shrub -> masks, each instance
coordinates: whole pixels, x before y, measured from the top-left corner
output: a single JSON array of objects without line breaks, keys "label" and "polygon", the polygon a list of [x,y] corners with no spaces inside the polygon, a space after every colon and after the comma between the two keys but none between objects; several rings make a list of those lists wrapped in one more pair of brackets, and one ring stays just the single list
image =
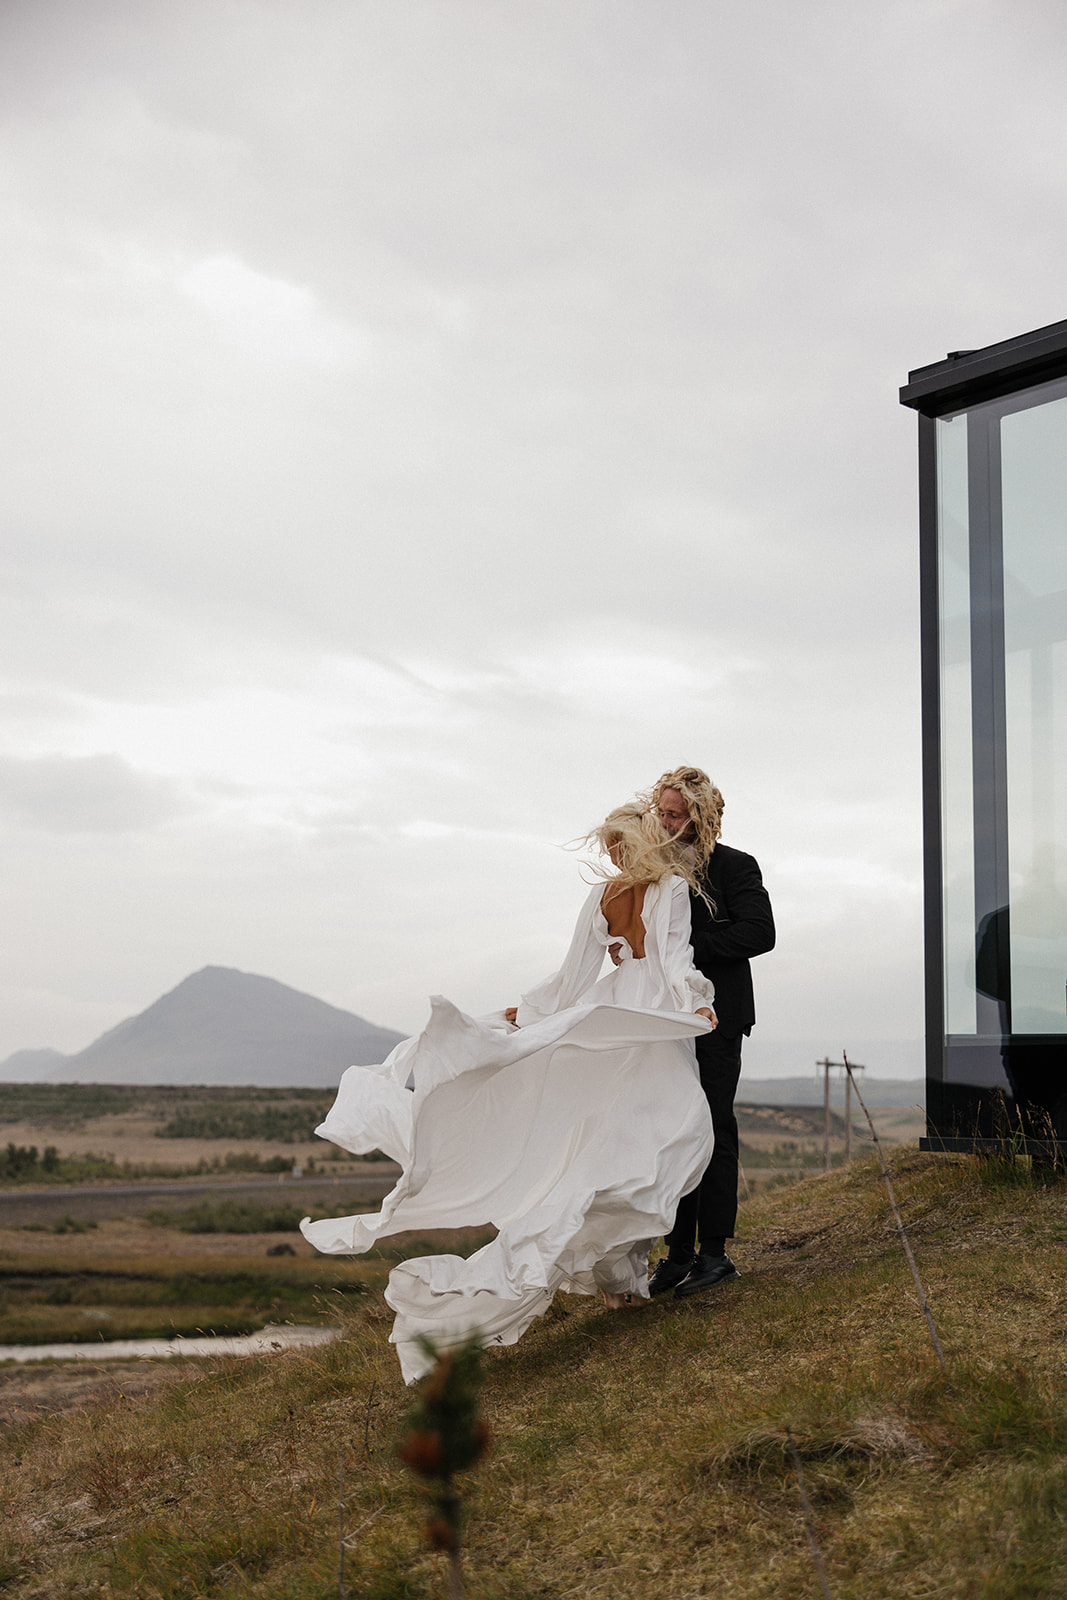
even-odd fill
[{"label": "shrub", "polygon": [[206,1234],[219,1233],[240,1234],[274,1232],[296,1232],[306,1212],[305,1208],[289,1201],[267,1202],[245,1202],[226,1199],[220,1201],[204,1200],[181,1210],[156,1209],[148,1212],[148,1220],[155,1225],[174,1228],[187,1233]]}]

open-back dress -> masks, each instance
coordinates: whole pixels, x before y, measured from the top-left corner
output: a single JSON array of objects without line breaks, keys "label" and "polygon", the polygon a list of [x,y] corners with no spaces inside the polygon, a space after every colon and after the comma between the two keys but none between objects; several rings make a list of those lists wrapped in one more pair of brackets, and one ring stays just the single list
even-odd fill
[{"label": "open-back dress", "polygon": [[[467,1259],[442,1253],[403,1261],[390,1274],[385,1298],[397,1315],[392,1333],[406,1382],[415,1381],[431,1364],[418,1341],[425,1334],[439,1349],[478,1333],[486,1344],[513,1344],[559,1291],[647,1296],[647,1255],[653,1241],[672,1226],[679,1198],[697,1185],[712,1152],[712,1124],[697,1072],[693,1040],[711,1027],[695,1010],[713,1005],[713,986],[691,963],[688,887],[679,876],[609,902],[600,884],[587,897],[562,968],[522,998],[515,1028],[500,1013],[472,1019],[442,997],[432,997],[429,1024],[377,1066],[349,1068],[318,1135],[355,1154],[379,1149],[402,1165],[402,1175],[376,1214],[301,1223],[304,1236],[323,1253],[359,1254],[399,1231],[494,1226],[498,1236]],[[622,939],[622,962],[600,977],[607,945]]]}]

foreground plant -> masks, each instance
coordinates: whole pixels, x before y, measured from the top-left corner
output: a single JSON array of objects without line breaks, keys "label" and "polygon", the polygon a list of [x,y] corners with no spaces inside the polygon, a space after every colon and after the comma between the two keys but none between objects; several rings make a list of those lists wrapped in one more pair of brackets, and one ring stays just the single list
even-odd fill
[{"label": "foreground plant", "polygon": [[428,1485],[432,1508],[424,1532],[432,1548],[449,1554],[449,1600],[462,1600],[461,1545],[461,1499],[454,1483],[454,1475],[473,1466],[488,1451],[490,1439],[488,1425],[480,1415],[479,1393],[482,1379],[480,1341],[474,1337],[461,1347],[439,1353],[429,1340],[421,1340],[425,1352],[437,1361],[420,1386],[416,1403],[407,1416],[398,1451],[401,1460]]}]

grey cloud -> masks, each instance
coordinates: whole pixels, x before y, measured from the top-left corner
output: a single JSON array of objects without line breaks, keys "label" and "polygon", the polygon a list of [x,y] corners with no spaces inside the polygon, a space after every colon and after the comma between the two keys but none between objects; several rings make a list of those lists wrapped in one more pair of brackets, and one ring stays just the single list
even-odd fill
[{"label": "grey cloud", "polygon": [[102,753],[83,757],[54,755],[32,758],[0,757],[0,809],[18,823],[56,833],[126,833],[153,827],[191,809],[179,786],[171,779],[138,772],[119,755]]}]

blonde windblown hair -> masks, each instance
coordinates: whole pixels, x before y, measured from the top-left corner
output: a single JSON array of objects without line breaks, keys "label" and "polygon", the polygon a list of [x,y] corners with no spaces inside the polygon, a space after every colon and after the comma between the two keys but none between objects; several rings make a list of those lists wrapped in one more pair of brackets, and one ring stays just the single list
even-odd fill
[{"label": "blonde windblown hair", "polygon": [[722,794],[701,769],[689,766],[683,766],[661,775],[647,797],[648,810],[654,815],[665,790],[674,789],[682,796],[688,808],[690,825],[676,840],[690,847],[695,856],[695,867],[698,875],[706,868],[721,832],[721,820],[725,803]]},{"label": "blonde windblown hair", "polygon": [[607,861],[590,864],[595,874],[608,880],[611,891],[608,898],[630,886],[657,883],[672,875],[681,876],[694,891],[700,893],[693,853],[667,834],[643,798],[616,807],[587,837],[587,843],[596,846]]}]

